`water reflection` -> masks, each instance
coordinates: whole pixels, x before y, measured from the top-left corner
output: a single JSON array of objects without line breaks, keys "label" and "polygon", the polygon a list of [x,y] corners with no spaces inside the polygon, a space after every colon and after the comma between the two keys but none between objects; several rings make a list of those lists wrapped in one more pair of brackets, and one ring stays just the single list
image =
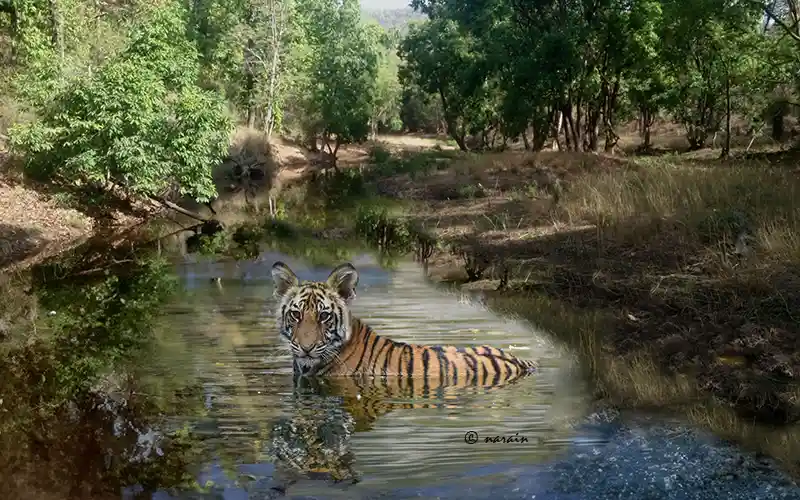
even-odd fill
[{"label": "water reflection", "polygon": [[146,383],[141,371],[156,372],[164,367],[140,361],[156,359],[158,337],[152,328],[160,309],[176,292],[178,283],[167,262],[158,258],[151,247],[141,249],[97,247],[94,240],[57,263],[44,264],[33,269],[31,275],[8,284],[19,292],[5,295],[16,302],[3,304],[2,314],[10,310],[29,310],[25,318],[5,317],[10,322],[23,321],[31,330],[3,341],[0,368],[0,490],[10,498],[81,498],[118,498],[121,488],[133,481],[155,490],[162,487],[185,487],[194,481],[193,467],[197,462],[200,443],[179,427],[171,426],[161,418],[170,411],[187,416],[202,411],[202,399],[197,385],[181,370],[171,370],[170,377],[157,384]]},{"label": "water reflection", "polygon": [[275,463],[280,484],[277,489],[284,492],[289,485],[306,478],[311,479],[327,478],[335,482],[349,481],[354,484],[358,482],[359,477],[354,467],[355,457],[350,445],[350,439],[358,426],[355,418],[342,405],[339,397],[321,385],[308,380],[300,380],[291,400],[292,411],[291,415],[277,418],[270,427],[268,457]]}]

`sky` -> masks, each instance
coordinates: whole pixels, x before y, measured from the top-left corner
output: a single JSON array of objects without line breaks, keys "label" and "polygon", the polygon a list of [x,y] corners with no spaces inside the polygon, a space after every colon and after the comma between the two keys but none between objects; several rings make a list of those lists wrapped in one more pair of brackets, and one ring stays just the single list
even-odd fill
[{"label": "sky", "polygon": [[410,0],[361,0],[361,7],[369,9],[398,9],[403,8],[409,6]]}]

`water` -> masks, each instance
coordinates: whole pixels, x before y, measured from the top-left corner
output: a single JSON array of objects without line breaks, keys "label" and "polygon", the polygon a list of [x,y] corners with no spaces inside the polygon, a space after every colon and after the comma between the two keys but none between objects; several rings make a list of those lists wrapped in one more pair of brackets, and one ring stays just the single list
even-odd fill
[{"label": "water", "polygon": [[[400,265],[392,274],[367,261],[354,261],[361,275],[352,311],[384,335],[409,342],[466,345],[487,343],[539,361],[542,369],[535,376],[487,394],[464,390],[450,391],[443,400],[415,401],[393,397],[398,387],[358,387],[342,384],[326,396],[308,395],[299,400],[292,397],[291,357],[275,333],[270,265],[276,260],[285,260],[301,279],[324,280],[331,269],[310,267],[282,255],[268,255],[258,264],[239,270],[221,265],[186,264],[179,271],[191,293],[169,307],[170,318],[181,318],[176,326],[201,362],[197,370],[208,395],[208,417],[201,423],[215,449],[231,452],[235,446],[248,447],[258,436],[258,427],[269,428],[276,419],[297,419],[299,406],[323,406],[347,393],[355,428],[369,427],[369,431],[353,433],[347,445],[355,456],[361,481],[347,492],[430,485],[455,476],[466,468],[498,463],[538,463],[553,458],[575,438],[569,422],[585,415],[589,406],[586,387],[571,357],[543,336],[531,332],[530,326],[500,318],[467,298],[437,290],[426,282],[420,269],[412,263]],[[471,430],[481,436],[516,436],[527,443],[465,443],[465,434]],[[315,481],[295,484],[291,491],[315,496],[325,492],[327,486]],[[405,402],[437,405],[433,408],[390,409]],[[222,275],[221,291],[209,278]],[[375,409],[388,412],[373,420]]]},{"label": "water", "polygon": [[[397,340],[455,345],[490,344],[540,362],[539,373],[494,391],[450,390],[442,398],[411,398],[395,383],[339,381],[296,387],[292,382],[290,356],[275,334],[270,266],[276,259],[288,263],[301,279],[324,280],[331,268],[314,267],[285,255],[266,253],[253,262],[185,262],[165,268],[145,265],[133,272],[119,268],[93,281],[42,282],[32,288],[48,321],[37,333],[57,346],[47,351],[30,342],[11,351],[0,368],[0,490],[9,498],[149,498],[162,500],[184,498],[301,498],[352,499],[449,498],[568,499],[615,498],[800,498],[800,491],[771,462],[748,455],[677,420],[640,414],[599,413],[590,398],[586,377],[572,355],[531,325],[498,317],[477,301],[432,287],[415,264],[403,263],[390,273],[365,255],[351,260],[361,272],[353,312],[383,334]],[[512,437],[511,442],[484,442],[490,437]],[[177,277],[177,288],[168,293],[171,274]],[[139,346],[134,340],[151,336],[153,340]],[[477,443],[466,442],[469,433],[477,434]],[[219,287],[211,278],[222,277]]]}]

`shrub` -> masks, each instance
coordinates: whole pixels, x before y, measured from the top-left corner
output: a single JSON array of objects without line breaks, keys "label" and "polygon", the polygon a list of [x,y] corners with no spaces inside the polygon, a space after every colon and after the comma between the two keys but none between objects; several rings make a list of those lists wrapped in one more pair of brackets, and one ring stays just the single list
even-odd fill
[{"label": "shrub", "polygon": [[211,167],[222,159],[227,151],[232,124],[226,114],[221,96],[196,86],[199,70],[197,49],[184,36],[184,11],[177,6],[156,10],[153,17],[139,27],[127,49],[110,61],[95,74],[70,86],[39,110],[40,120],[10,129],[12,151],[24,155],[26,171],[37,177],[70,186],[100,186],[107,189],[115,185],[127,195],[144,196],[164,196],[177,192],[203,202],[215,198],[216,192],[211,175]]}]

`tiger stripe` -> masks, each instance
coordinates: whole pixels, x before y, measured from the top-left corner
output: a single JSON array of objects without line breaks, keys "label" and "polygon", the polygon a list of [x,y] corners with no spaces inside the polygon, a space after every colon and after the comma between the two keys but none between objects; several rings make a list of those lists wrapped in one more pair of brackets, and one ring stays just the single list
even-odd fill
[{"label": "tiger stripe", "polygon": [[437,378],[450,384],[495,385],[511,381],[535,371],[537,367],[535,362],[521,359],[491,346],[464,347],[408,344],[377,335],[372,328],[357,318],[351,318],[351,337],[340,353],[338,359],[320,368],[317,373],[332,376],[375,375],[383,377],[401,377],[409,379],[422,378],[426,379]]},{"label": "tiger stripe", "polygon": [[430,394],[452,386],[492,387],[510,384],[536,371],[538,365],[533,361],[521,359],[500,349],[486,345],[467,347],[432,345],[419,345],[401,342],[379,335],[368,325],[350,314],[349,303],[355,296],[358,273],[351,264],[343,264],[334,269],[325,282],[299,282],[295,274],[284,263],[276,262],[272,269],[276,295],[281,301],[276,309],[279,333],[290,345],[296,375],[304,376],[320,375],[331,376],[363,376],[380,377],[385,382],[396,377],[401,387],[410,389],[415,394]]}]

